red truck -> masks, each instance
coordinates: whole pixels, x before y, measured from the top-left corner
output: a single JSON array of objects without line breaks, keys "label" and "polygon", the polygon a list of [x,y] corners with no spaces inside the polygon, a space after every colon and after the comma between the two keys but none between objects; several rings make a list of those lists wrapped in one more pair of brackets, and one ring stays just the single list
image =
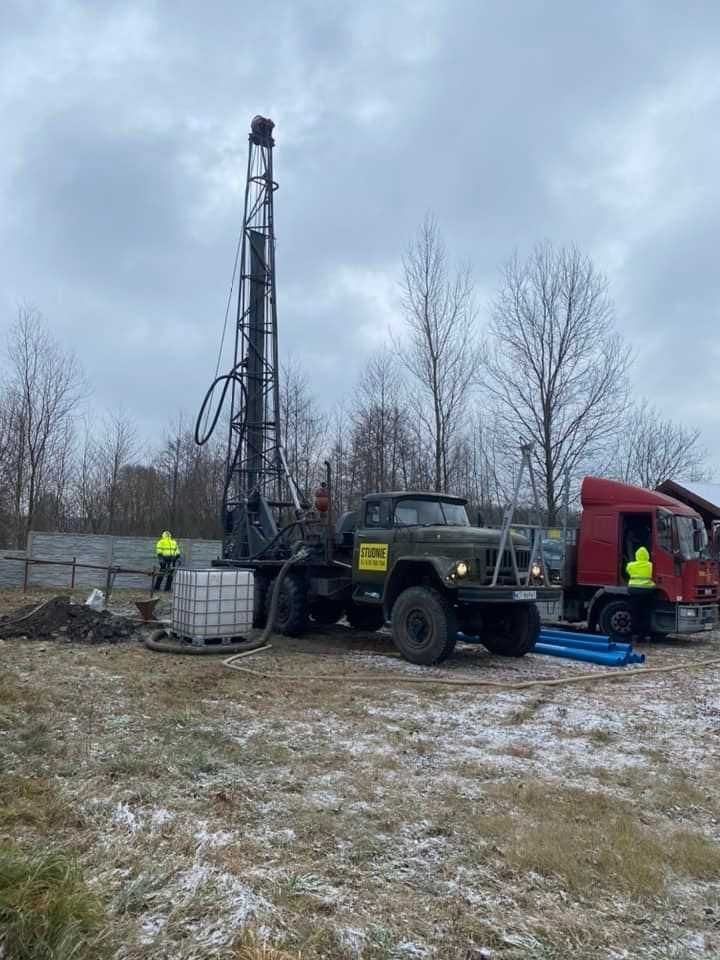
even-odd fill
[{"label": "red truck", "polygon": [[[667,495],[606,479],[585,477],[581,489],[582,513],[575,546],[567,543],[563,571],[563,592],[560,609],[544,611],[548,617],[574,623],[587,622],[589,630],[626,640],[634,635],[690,634],[714,629],[718,624],[718,597],[719,565],[710,555],[706,530],[700,515],[690,507]],[[655,588],[629,588],[626,565],[640,545],[650,550]],[[538,568],[531,573],[543,572]]]}]

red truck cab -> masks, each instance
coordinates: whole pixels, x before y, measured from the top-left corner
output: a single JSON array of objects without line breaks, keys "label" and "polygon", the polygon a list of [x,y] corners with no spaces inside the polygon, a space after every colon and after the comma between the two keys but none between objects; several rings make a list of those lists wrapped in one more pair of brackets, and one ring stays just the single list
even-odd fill
[{"label": "red truck cab", "polygon": [[[710,557],[707,536],[702,519],[693,509],[664,494],[606,479],[585,477],[581,489],[582,512],[576,547],[568,548],[563,595],[563,618],[572,622],[587,621],[590,628],[618,637],[645,634],[693,633],[713,629],[718,623],[718,563]],[[648,548],[653,566],[654,588],[629,586],[626,566],[640,545]]]}]

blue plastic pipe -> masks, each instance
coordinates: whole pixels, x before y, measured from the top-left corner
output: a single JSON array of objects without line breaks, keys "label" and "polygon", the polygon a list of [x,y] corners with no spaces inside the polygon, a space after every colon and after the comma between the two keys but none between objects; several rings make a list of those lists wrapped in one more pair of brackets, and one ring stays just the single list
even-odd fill
[{"label": "blue plastic pipe", "polygon": [[583,649],[577,647],[561,646],[539,642],[532,648],[532,652],[608,666],[624,666],[631,663],[643,663],[645,659],[644,655],[637,654],[633,652],[620,650],[616,651],[604,651]]},{"label": "blue plastic pipe", "polygon": [[541,631],[544,636],[566,642],[573,640],[590,641],[605,644],[607,647],[613,643],[621,643],[606,635],[576,631],[553,629],[541,625]]},{"label": "blue plastic pipe", "polygon": [[626,643],[592,639],[590,635],[582,638],[569,635],[566,639],[553,636],[549,636],[541,629],[538,641],[548,644],[566,647],[571,647],[581,649],[594,650],[600,652],[622,651],[629,652],[633,649],[630,643]]}]

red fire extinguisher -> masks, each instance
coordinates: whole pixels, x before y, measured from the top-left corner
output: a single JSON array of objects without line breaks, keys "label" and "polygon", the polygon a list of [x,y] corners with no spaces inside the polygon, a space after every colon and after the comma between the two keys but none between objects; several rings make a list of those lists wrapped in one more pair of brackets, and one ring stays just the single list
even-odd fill
[{"label": "red fire extinguisher", "polygon": [[314,507],[317,512],[323,514],[328,513],[330,501],[329,492],[326,482],[322,482],[318,488],[314,491]]}]

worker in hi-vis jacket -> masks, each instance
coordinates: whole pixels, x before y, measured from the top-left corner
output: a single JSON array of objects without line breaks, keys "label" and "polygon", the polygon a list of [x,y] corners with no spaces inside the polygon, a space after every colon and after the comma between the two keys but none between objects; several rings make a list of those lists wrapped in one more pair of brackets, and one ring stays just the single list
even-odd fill
[{"label": "worker in hi-vis jacket", "polygon": [[160,571],[154,582],[154,590],[158,591],[162,589],[163,578],[165,580],[165,591],[169,592],[172,586],[173,574],[174,569],[180,558],[180,552],[177,544],[170,531],[165,530],[156,543],[156,550]]}]

